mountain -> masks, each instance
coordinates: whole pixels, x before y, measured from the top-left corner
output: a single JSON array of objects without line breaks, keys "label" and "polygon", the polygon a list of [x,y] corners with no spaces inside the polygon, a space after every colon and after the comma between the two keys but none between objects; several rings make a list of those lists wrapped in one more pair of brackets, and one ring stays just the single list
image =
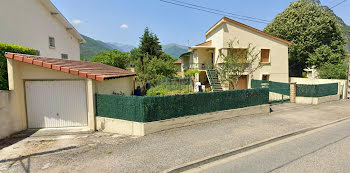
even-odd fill
[{"label": "mountain", "polygon": [[310,1],[321,7],[325,10],[329,12],[331,14],[337,19],[338,23],[341,27],[347,40],[347,45],[346,43],[345,49],[346,49],[349,54],[350,52],[350,26],[345,23],[342,19],[343,18],[338,17],[333,11],[332,9],[331,9],[327,6],[322,6],[321,2],[319,1],[321,0],[312,0]]},{"label": "mountain", "polygon": [[106,51],[114,49],[113,48],[107,44],[101,41],[93,39],[84,35],[81,36],[86,40],[86,43],[80,45],[80,56],[82,60],[89,60],[94,56],[101,52]]},{"label": "mountain", "polygon": [[101,52],[107,51],[111,50],[116,49],[122,52],[128,52],[134,48],[136,48],[134,46],[120,43],[106,43],[102,41],[96,40],[87,36],[83,35],[82,36],[86,41],[86,43],[85,44],[81,44],[80,49],[81,59],[84,60],[89,60],[94,56]]},{"label": "mountain", "polygon": [[116,49],[122,52],[128,52],[137,47],[131,45],[125,44],[114,42],[112,43],[105,43],[107,44],[114,49]]},{"label": "mountain", "polygon": [[188,48],[189,47],[180,45],[173,43],[170,44],[162,45],[163,51],[168,54],[172,56],[173,58],[178,59],[181,54],[188,52]]},{"label": "mountain", "polygon": [[[81,55],[81,59],[84,60],[89,60],[94,56],[101,52],[107,51],[111,50],[116,49],[122,52],[128,52],[137,47],[131,45],[114,42],[112,43],[108,43],[94,39],[84,35],[81,36],[86,40],[86,44],[81,44],[80,49]],[[180,55],[187,52],[188,51],[188,47],[180,45],[173,43],[165,45],[162,45],[163,49],[164,52],[172,56],[173,58],[178,59]]]}]

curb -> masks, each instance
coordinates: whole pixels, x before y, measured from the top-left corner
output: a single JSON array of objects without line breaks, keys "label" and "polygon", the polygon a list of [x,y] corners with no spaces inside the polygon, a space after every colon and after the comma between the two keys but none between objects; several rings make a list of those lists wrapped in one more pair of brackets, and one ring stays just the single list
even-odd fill
[{"label": "curb", "polygon": [[173,173],[177,173],[186,171],[206,164],[226,158],[242,153],[247,151],[267,145],[287,138],[295,136],[314,130],[318,129],[344,121],[350,119],[350,115],[349,117],[344,118],[333,121],[319,126],[309,127],[311,128],[306,128],[296,131],[283,135],[256,142],[252,144],[239,148],[234,149],[227,152],[226,152],[211,156],[198,160],[178,166],[179,167],[172,168],[164,171],[162,172]]}]

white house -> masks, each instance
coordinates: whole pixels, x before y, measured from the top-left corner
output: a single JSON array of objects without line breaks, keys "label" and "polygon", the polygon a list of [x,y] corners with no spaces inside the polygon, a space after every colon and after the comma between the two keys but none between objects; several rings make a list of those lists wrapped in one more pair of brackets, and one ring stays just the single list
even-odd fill
[{"label": "white house", "polygon": [[[291,43],[287,41],[241,23],[226,17],[225,17],[220,20],[205,33],[206,38],[206,42],[194,46],[190,48],[190,52],[184,54],[180,57],[182,64],[181,69],[182,73],[190,69],[197,69],[201,72],[196,75],[195,79],[208,87],[211,85],[218,90],[226,90],[232,88],[228,83],[221,83],[217,76],[212,75],[216,73],[211,68],[219,65],[223,62],[221,54],[227,55],[229,51],[233,53],[247,50],[251,43],[261,56],[260,62],[255,62],[261,64],[264,66],[251,74],[248,74],[241,76],[238,82],[238,89],[242,89],[249,88],[251,79],[262,80],[268,80],[287,83],[289,82],[288,65],[288,48]],[[233,47],[228,46],[230,41],[239,41],[238,44],[234,44]]]},{"label": "white house", "polygon": [[39,55],[42,56],[75,60],[80,60],[80,44],[85,43],[85,41],[79,33],[60,12],[52,3],[50,0],[0,0],[0,42],[14,44],[31,48],[37,50]]}]

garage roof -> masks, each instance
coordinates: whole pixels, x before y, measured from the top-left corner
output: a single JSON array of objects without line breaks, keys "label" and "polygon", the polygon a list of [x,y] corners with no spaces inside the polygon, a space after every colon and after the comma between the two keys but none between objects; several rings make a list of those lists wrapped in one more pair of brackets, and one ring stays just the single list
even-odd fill
[{"label": "garage roof", "polygon": [[19,54],[13,53],[6,53],[6,57],[10,59],[14,59],[14,60],[42,67],[59,71],[75,75],[78,75],[82,77],[93,79],[99,81],[103,81],[107,79],[121,78],[124,77],[135,76],[137,73],[132,72],[119,68],[106,65],[100,63],[92,62],[81,61],[67,60],[52,58],[48,58],[30,55]]}]

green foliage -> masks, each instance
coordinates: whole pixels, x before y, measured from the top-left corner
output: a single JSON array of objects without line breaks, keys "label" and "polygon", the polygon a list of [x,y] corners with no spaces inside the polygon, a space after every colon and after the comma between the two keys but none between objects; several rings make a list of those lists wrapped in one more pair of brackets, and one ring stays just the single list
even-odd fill
[{"label": "green foliage", "polygon": [[160,59],[156,57],[154,57],[151,59],[147,57],[144,60],[143,64],[139,63],[135,66],[135,70],[137,74],[137,76],[138,82],[142,82],[144,86],[147,83],[155,84],[164,78],[169,78],[173,76],[177,71],[175,66],[174,65],[173,61],[168,61]]},{"label": "green foliage", "polygon": [[154,33],[150,32],[148,27],[147,26],[144,32],[144,33],[141,38],[140,45],[139,47],[142,53],[149,56],[150,57],[159,57],[163,54],[162,50],[162,46],[160,45],[159,38]]},{"label": "green foliage", "polygon": [[[251,74],[258,69],[259,69],[263,66],[260,62],[260,51],[257,51],[256,48],[249,44],[246,50],[238,50],[237,53],[233,53],[233,48],[234,48],[233,44],[235,43],[234,41],[230,41],[228,44],[229,46],[227,50],[227,54],[223,53],[217,58],[224,60],[223,61],[223,63],[218,66],[215,67],[221,80],[221,81],[225,81],[229,83],[234,89],[238,86],[239,78],[243,75]],[[238,40],[237,43],[239,42]]]},{"label": "green foliage", "polygon": [[174,59],[170,56],[162,52],[162,48],[159,42],[158,36],[151,32],[146,28],[144,33],[140,41],[140,47],[131,51],[131,58],[130,58],[135,65],[135,70],[137,74],[137,79],[144,87],[148,83],[154,84],[164,78],[168,78],[173,76],[177,73],[176,67],[174,64]]},{"label": "green foliage", "polygon": [[313,67],[317,68],[323,65],[324,64],[337,64],[342,63],[344,58],[344,54],[343,54],[338,51],[338,52],[330,47],[326,45],[323,45],[318,48],[314,50],[316,51],[312,54],[311,53],[309,59],[307,59],[306,63],[313,66]]},{"label": "green foliage", "polygon": [[[342,31],[338,24],[336,19],[331,14],[320,7],[306,0],[298,0],[290,4],[288,8],[276,16],[272,23],[271,23],[265,27],[264,31],[273,35],[292,42],[289,48],[289,65],[292,76],[301,76],[303,69],[308,67],[317,66],[320,64],[327,63],[339,62],[344,58],[345,52],[344,48],[345,42]],[[315,51],[319,49],[317,55],[329,49],[324,46],[328,46],[332,51],[327,53],[333,54],[330,58],[324,57],[316,58]],[[310,59],[311,55],[314,58]]]},{"label": "green foliage", "polygon": [[8,90],[8,81],[7,64],[7,60],[5,56],[5,52],[19,53],[22,54],[36,55],[36,51],[33,49],[28,48],[16,45],[9,44],[3,43],[0,42],[0,90]]},{"label": "green foliage", "polygon": [[204,93],[189,94],[165,96],[150,96],[142,97],[128,96],[106,95],[96,94],[97,114],[98,116],[121,119],[126,120],[140,122],[150,122],[199,114],[219,111],[246,107],[260,105],[269,103],[269,90],[266,88],[261,88],[257,89],[235,90],[218,92]]},{"label": "green foliage", "polygon": [[183,74],[187,77],[192,77],[196,75],[194,74],[198,74],[201,72],[197,69],[190,69],[192,70],[188,70]]},{"label": "green foliage", "polygon": [[105,52],[101,52],[99,53],[90,60],[93,62],[97,62],[108,65],[125,69],[129,66],[129,53],[124,53],[119,51],[115,49],[116,50],[113,50]]},{"label": "green foliage", "polygon": [[336,64],[325,63],[317,69],[318,74],[318,78],[325,79],[346,79],[347,77],[347,69],[348,67],[346,63],[342,63]]}]

